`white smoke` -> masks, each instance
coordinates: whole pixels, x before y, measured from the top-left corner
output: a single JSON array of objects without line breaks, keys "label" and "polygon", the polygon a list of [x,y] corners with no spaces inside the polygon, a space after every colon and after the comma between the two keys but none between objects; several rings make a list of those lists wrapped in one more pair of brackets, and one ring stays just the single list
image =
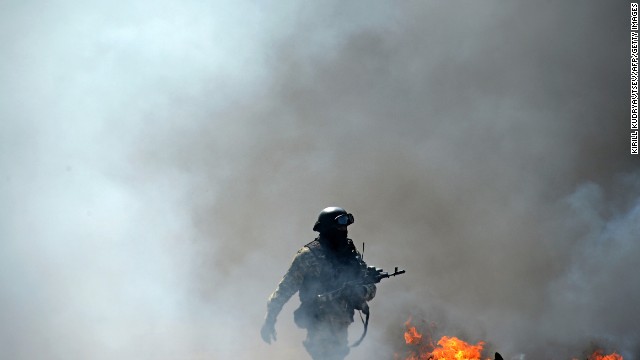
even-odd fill
[{"label": "white smoke", "polygon": [[[278,341],[269,347],[258,338],[266,301],[298,248],[315,237],[311,229],[318,212],[327,205],[340,205],[356,215],[350,234],[357,244],[367,241],[366,261],[377,266],[407,268],[407,275],[381,283],[373,303],[370,335],[349,359],[390,358],[402,342],[403,323],[410,314],[438,323],[438,332],[484,342],[507,358],[577,358],[594,343],[637,360],[640,338],[635,322],[640,290],[633,268],[640,251],[637,244],[640,189],[636,160],[627,154],[627,3],[575,2],[541,4],[528,2],[410,2],[396,5],[362,2],[315,4],[282,3],[122,2],[4,2],[0,7],[0,160],[2,172],[0,190],[0,303],[4,308],[0,331],[0,357],[14,359],[145,359],[304,358],[303,333],[292,324],[296,298],[286,305],[277,323]],[[353,324],[350,337],[357,338],[362,327]]]}]

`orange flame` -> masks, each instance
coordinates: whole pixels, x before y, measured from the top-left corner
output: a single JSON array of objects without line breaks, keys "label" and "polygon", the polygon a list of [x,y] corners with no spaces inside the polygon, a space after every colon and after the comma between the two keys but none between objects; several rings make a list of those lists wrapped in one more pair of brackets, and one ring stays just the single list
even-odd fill
[{"label": "orange flame", "polygon": [[432,353],[434,360],[481,360],[481,353],[485,342],[480,341],[475,345],[471,345],[455,337],[451,337],[443,336],[437,343],[440,347],[434,349]]},{"label": "orange flame", "polygon": [[623,360],[622,356],[614,352],[614,353],[607,355],[603,355],[603,351],[601,350],[597,350],[590,356],[589,356],[588,360]]},{"label": "orange flame", "polygon": [[430,353],[434,346],[428,331],[425,337],[419,332],[416,327],[411,325],[411,317],[405,323],[406,330],[404,334],[405,343],[411,348],[405,356],[401,357],[396,353],[393,360],[429,360]]},{"label": "orange flame", "polygon": [[[437,343],[438,347],[435,347],[428,335],[426,341],[423,340],[423,335],[419,332],[415,326],[411,326],[410,319],[405,323],[406,329],[404,335],[405,341],[407,345],[412,345],[413,349],[404,358],[404,360],[481,360],[481,353],[485,342],[479,342],[475,345],[468,344],[464,341],[454,337],[443,336]],[[395,358],[400,359],[396,354]]]},{"label": "orange flame", "polygon": [[[431,337],[434,325],[433,324],[431,329],[427,329],[425,336],[414,326],[411,325],[411,317],[405,323],[404,339],[409,348],[404,355],[394,354],[394,360],[482,360],[482,353],[485,342],[481,341],[474,345],[468,343],[455,337],[443,336],[437,343],[437,348]],[[603,350],[597,350],[586,360],[624,360],[622,356],[614,352],[607,355],[603,354]],[[579,360],[575,358],[571,360]]]},{"label": "orange flame", "polygon": [[410,327],[405,331],[404,336],[406,344],[413,345],[419,345],[422,341],[422,334],[421,334],[417,331],[416,327]]}]

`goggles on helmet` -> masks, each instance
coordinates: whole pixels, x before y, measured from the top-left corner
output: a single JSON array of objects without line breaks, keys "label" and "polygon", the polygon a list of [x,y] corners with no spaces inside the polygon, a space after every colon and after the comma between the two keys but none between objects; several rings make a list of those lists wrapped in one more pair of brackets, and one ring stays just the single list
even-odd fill
[{"label": "goggles on helmet", "polygon": [[349,213],[350,214],[342,214],[336,217],[334,221],[339,225],[349,225],[354,223],[354,219],[353,215]]}]

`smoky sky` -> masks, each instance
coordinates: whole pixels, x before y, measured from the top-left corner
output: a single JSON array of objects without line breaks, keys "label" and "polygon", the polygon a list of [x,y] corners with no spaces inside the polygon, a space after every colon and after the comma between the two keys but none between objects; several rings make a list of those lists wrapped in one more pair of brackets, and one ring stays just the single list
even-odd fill
[{"label": "smoky sky", "polygon": [[[303,330],[295,328],[291,314],[299,302],[294,296],[277,320],[278,342],[267,346],[258,337],[268,298],[298,249],[316,236],[311,229],[321,208],[341,205],[356,217],[348,232],[359,248],[364,241],[366,262],[389,270],[398,265],[408,273],[380,284],[373,302],[369,336],[349,359],[390,359],[403,348],[402,330],[408,317],[437,324],[437,336],[456,335],[470,342],[485,341],[488,348],[512,359],[581,359],[596,346],[623,354],[626,360],[640,357],[639,311],[640,285],[635,264],[640,255],[640,167],[629,151],[629,1],[485,1],[327,2],[312,4],[289,2],[126,2],[5,2],[0,5],[0,159],[2,175],[0,218],[0,357],[10,359],[136,359],[305,358]],[[350,327],[350,338],[357,338],[362,328],[357,322]]]}]

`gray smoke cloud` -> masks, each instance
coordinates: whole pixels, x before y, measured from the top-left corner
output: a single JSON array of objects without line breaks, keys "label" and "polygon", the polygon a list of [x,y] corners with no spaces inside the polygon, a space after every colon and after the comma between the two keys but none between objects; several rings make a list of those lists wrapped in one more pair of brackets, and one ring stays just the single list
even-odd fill
[{"label": "gray smoke cloud", "polygon": [[[332,205],[343,206],[357,218],[349,233],[357,245],[366,240],[365,261],[377,266],[406,268],[407,275],[382,283],[373,302],[370,334],[349,359],[390,359],[402,349],[404,322],[409,316],[437,323],[438,335],[455,335],[471,342],[484,341],[507,358],[581,358],[596,345],[623,354],[626,360],[639,358],[640,336],[637,325],[640,284],[634,264],[640,253],[640,167],[628,151],[628,30],[629,2],[589,2],[555,3],[476,1],[380,3],[361,2],[310,4],[285,3],[119,2],[56,2],[6,2],[1,5],[0,113],[1,213],[0,274],[2,315],[0,357],[15,359],[143,359],[304,358],[303,333],[291,320],[298,299],[291,299],[277,320],[278,342],[269,346],[258,338],[267,300],[297,250],[316,235],[310,230],[320,209]],[[361,329],[356,322],[350,329],[353,340]]]}]

